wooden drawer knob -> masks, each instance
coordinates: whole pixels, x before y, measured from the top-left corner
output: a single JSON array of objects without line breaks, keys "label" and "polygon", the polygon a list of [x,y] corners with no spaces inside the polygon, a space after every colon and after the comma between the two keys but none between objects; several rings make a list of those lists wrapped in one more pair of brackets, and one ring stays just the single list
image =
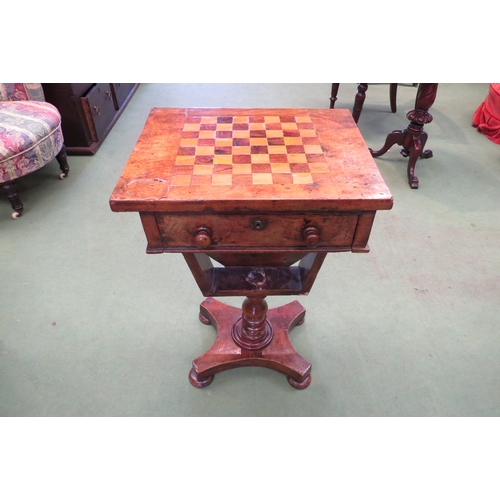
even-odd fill
[{"label": "wooden drawer knob", "polygon": [[305,243],[308,248],[314,248],[318,246],[320,241],[319,232],[318,228],[314,226],[308,226],[304,228],[302,232]]},{"label": "wooden drawer knob", "polygon": [[198,228],[194,237],[194,244],[199,248],[207,248],[211,243],[211,231],[210,229],[205,227],[200,227],[202,228]]}]

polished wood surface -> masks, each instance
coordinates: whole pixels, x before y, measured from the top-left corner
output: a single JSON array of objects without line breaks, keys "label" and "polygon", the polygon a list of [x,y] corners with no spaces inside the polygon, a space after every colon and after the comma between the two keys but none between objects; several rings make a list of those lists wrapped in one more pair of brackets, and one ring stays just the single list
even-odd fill
[{"label": "polished wood surface", "polygon": [[[289,330],[304,320],[305,311],[297,302],[268,311],[266,296],[308,294],[328,252],[368,252],[368,241],[376,211],[391,209],[393,200],[348,110],[266,109],[204,109],[154,108],[151,112],[139,139],[110,199],[111,210],[118,212],[139,212],[147,240],[147,253],[181,252],[205,299],[200,309],[200,320],[217,328],[217,338],[212,348],[194,361],[189,377],[192,386],[205,388],[219,371],[244,366],[262,366],[284,372],[293,388],[304,389],[311,383],[311,365],[295,352],[288,337]],[[212,298],[219,296],[245,296],[241,309],[233,308]]]},{"label": "polished wood surface", "polygon": [[392,146],[396,145],[403,146],[400,152],[403,157],[408,157],[407,174],[409,186],[413,189],[417,189],[419,185],[418,177],[415,174],[416,161],[420,158],[425,159],[432,158],[433,154],[432,150],[425,150],[425,146],[429,135],[424,130],[424,125],[429,123],[434,119],[429,111],[435,100],[437,95],[438,83],[421,83],[418,88],[415,103],[415,108],[406,115],[410,122],[406,129],[393,131],[388,135],[384,144],[380,150],[370,150],[373,157],[379,157],[389,151]]}]

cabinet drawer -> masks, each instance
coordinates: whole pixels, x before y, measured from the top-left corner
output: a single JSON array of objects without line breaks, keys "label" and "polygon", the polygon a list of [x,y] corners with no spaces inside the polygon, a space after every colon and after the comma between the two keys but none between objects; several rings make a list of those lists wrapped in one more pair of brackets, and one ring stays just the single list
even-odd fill
[{"label": "cabinet drawer", "polygon": [[98,141],[104,136],[107,129],[115,117],[116,111],[113,100],[110,84],[106,83],[100,83],[93,87],[90,91],[82,100],[84,107],[89,118],[89,124],[92,130],[95,135],[94,140]]},{"label": "cabinet drawer", "polygon": [[156,214],[156,219],[163,248],[172,250],[195,249],[215,250],[245,248],[277,249],[282,248],[304,249],[311,248],[323,249],[332,248],[349,248],[352,244],[358,218],[357,214],[347,215],[292,215],[288,214],[206,215],[165,214]]},{"label": "cabinet drawer", "polygon": [[115,102],[116,109],[120,109],[132,91],[135,85],[134,83],[112,83],[111,86]]}]

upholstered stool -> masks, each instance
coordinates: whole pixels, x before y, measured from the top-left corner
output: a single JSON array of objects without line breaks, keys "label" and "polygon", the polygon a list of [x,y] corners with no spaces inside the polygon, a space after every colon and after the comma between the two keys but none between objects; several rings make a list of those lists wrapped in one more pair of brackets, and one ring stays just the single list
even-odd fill
[{"label": "upholstered stool", "polygon": [[[42,100],[23,100],[23,93],[17,88],[16,93],[6,94],[6,85],[12,86],[16,84],[0,84],[0,141],[0,186],[7,196],[14,210],[13,217],[17,218],[22,214],[23,206],[19,198],[16,180],[39,169],[56,157],[62,171],[60,177],[65,178],[69,171],[61,127],[61,117],[56,107]],[[13,98],[21,100],[1,100]],[[28,93],[25,98],[30,99]]]},{"label": "upholstered stool", "polygon": [[500,83],[491,83],[489,89],[489,93],[485,100],[478,108],[474,114],[473,119],[473,126],[477,128],[478,131],[495,143],[500,144]]}]

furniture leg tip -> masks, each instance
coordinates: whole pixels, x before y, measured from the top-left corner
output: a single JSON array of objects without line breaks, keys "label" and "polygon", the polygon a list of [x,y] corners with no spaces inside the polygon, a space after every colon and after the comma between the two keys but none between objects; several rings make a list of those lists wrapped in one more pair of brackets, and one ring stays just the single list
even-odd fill
[{"label": "furniture leg tip", "polygon": [[289,376],[287,378],[288,381],[291,386],[296,389],[301,390],[306,388],[310,385],[311,381],[311,375],[308,375],[302,382],[298,382],[298,381]]},{"label": "furniture leg tip", "polygon": [[192,368],[189,374],[189,380],[191,384],[192,385],[197,388],[202,388],[206,387],[212,383],[214,378],[214,374],[206,378],[199,378],[198,374]]}]

